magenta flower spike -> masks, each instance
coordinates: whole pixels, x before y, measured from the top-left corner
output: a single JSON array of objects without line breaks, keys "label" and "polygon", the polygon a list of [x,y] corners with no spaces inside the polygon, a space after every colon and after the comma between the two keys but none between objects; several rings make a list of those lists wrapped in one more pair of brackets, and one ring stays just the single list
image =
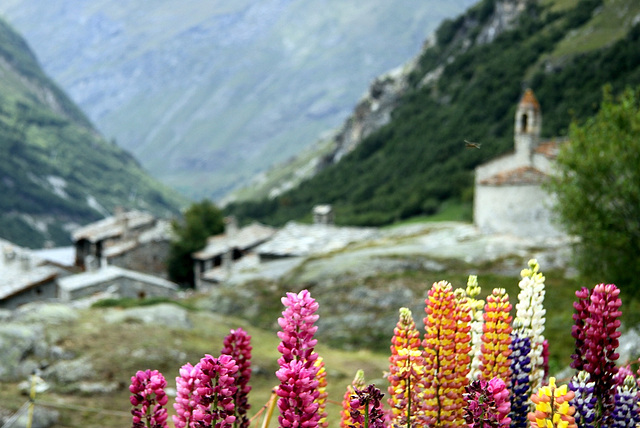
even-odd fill
[{"label": "magenta flower spike", "polygon": [[133,418],[132,428],[163,428],[167,427],[166,421],[168,416],[167,410],[163,407],[168,403],[168,398],[164,390],[166,386],[166,381],[162,374],[156,370],[148,370],[144,371],[138,371],[135,376],[131,377],[131,384],[129,389],[132,394],[130,398],[130,402],[134,407],[131,411]]},{"label": "magenta flower spike", "polygon": [[578,291],[576,295],[580,300],[574,304],[576,311],[573,318],[576,322],[572,334],[576,340],[576,354],[572,355],[573,360],[572,367],[585,371],[591,375],[591,379],[595,383],[594,394],[598,399],[602,413],[597,417],[602,418],[611,410],[614,403],[615,386],[616,384],[615,377],[618,371],[616,361],[619,357],[617,350],[621,333],[618,329],[622,323],[619,319],[621,302],[619,296],[620,290],[613,284],[598,284],[590,291],[584,288]]},{"label": "magenta flower spike", "polygon": [[196,389],[196,393],[199,398],[197,407],[193,414],[193,420],[200,426],[219,428],[231,428],[236,420],[235,414],[234,395],[236,394],[235,377],[238,370],[238,366],[232,357],[224,354],[217,358],[207,354],[198,363],[199,372],[197,374],[198,383]]},{"label": "magenta flower spike", "polygon": [[277,392],[278,398],[278,407],[280,412],[279,421],[281,427],[294,427],[317,428],[322,415],[319,411],[320,405],[319,401],[320,395],[318,377],[319,367],[316,363],[319,355],[313,350],[318,341],[313,338],[317,328],[314,324],[318,318],[316,314],[319,305],[310,295],[306,289],[297,294],[289,293],[282,299],[285,309],[278,321],[282,331],[277,333],[282,342],[277,347],[282,356],[277,360],[281,368],[275,373],[280,382]]},{"label": "magenta flower spike", "polygon": [[506,428],[510,426],[511,420],[509,417],[510,409],[509,392],[504,381],[500,377],[495,377],[488,381],[482,380],[474,381],[465,387],[466,392],[463,395],[466,404],[464,417],[468,427],[473,428]]},{"label": "magenta flower spike", "polygon": [[241,328],[230,331],[223,341],[223,347],[221,353],[231,356],[235,361],[238,366],[238,370],[235,376],[235,385],[237,389],[236,393],[233,398],[235,409],[236,423],[235,428],[249,428],[249,422],[247,413],[250,408],[248,397],[251,388],[248,384],[250,380],[252,372],[251,367],[251,353],[252,349],[251,342],[251,336]]},{"label": "magenta flower spike", "polygon": [[173,406],[177,414],[172,417],[175,428],[192,428],[194,422],[193,415],[194,411],[198,408],[199,398],[196,393],[197,387],[199,383],[199,366],[194,367],[190,363],[186,363],[179,371],[179,375],[176,379],[176,398]]},{"label": "magenta flower spike", "polygon": [[353,422],[350,428],[385,428],[384,420],[385,416],[382,410],[382,399],[384,395],[375,385],[371,384],[361,390],[354,387],[354,395],[352,395],[350,404],[351,408],[351,418]]}]

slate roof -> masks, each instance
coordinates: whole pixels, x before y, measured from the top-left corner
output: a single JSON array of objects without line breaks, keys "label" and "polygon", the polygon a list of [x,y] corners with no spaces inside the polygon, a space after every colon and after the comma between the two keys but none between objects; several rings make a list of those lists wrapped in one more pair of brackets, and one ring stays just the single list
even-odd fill
[{"label": "slate roof", "polygon": [[65,277],[58,280],[58,284],[61,289],[70,291],[114,280],[123,277],[128,278],[153,285],[173,290],[177,290],[178,286],[173,282],[154,276],[126,269],[111,265],[108,265],[94,271],[89,271]]},{"label": "slate roof", "polygon": [[144,231],[129,239],[122,240],[115,243],[111,244],[104,248],[103,255],[108,258],[117,256],[125,253],[141,245],[154,242],[170,241],[172,234],[171,223],[166,220],[158,220],[156,224],[153,228]]},{"label": "slate roof", "polygon": [[531,166],[525,166],[498,173],[482,181],[478,184],[492,186],[515,185],[525,185],[540,184],[546,180],[548,176],[543,172]]},{"label": "slate roof", "polygon": [[368,228],[340,227],[332,225],[316,224],[308,225],[289,222],[268,241],[254,249],[258,254],[284,257],[301,256],[324,253],[344,248],[351,243],[374,237],[379,233],[376,229]]},{"label": "slate roof", "polygon": [[115,237],[120,236],[124,233],[126,228],[131,229],[135,229],[152,223],[156,221],[154,216],[148,213],[134,210],[109,217],[82,227],[73,232],[72,237],[74,242],[85,239],[91,242],[98,242],[102,240]]},{"label": "slate roof", "polygon": [[557,156],[561,146],[569,140],[565,138],[563,139],[556,139],[539,143],[537,147],[535,148],[534,152],[542,155],[550,159],[555,159]]},{"label": "slate roof", "polygon": [[30,250],[23,248],[17,246],[8,241],[0,239],[0,245],[2,248],[2,254],[0,254],[0,300],[8,298],[28,289],[53,280],[58,276],[60,270],[52,266],[42,265],[43,260],[39,258]]},{"label": "slate roof", "polygon": [[207,245],[203,250],[193,253],[192,258],[199,260],[206,260],[225,253],[232,249],[246,250],[264,242],[273,236],[276,232],[275,228],[257,223],[252,224],[242,228],[230,236],[223,234],[218,235],[208,238]]}]

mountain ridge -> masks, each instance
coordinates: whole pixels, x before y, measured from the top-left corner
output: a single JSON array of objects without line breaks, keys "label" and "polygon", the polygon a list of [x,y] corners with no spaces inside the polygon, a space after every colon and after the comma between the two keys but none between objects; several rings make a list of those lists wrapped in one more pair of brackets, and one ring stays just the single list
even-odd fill
[{"label": "mountain ridge", "polygon": [[[299,152],[328,129],[338,126],[374,76],[397,65],[415,51],[440,20],[462,10],[474,0],[430,1],[403,7],[379,0],[364,3],[351,0],[318,0],[311,3],[300,0],[182,2],[177,0],[136,6],[135,2],[116,3],[102,0],[82,4],[74,1],[51,2],[44,0],[3,0],[0,8],[27,37],[39,52],[46,70],[70,93],[103,133],[133,153],[150,172],[191,197],[218,198],[262,170]],[[66,31],[53,31],[50,22]]]},{"label": "mountain ridge", "polygon": [[[493,1],[485,0],[454,19],[445,21],[436,31],[436,42],[425,47],[408,76],[408,89],[397,106],[389,111],[392,120],[361,140],[357,148],[335,164],[323,169],[297,186],[289,184],[279,196],[270,198],[263,190],[261,201],[231,203],[227,209],[241,218],[258,220],[272,224],[282,224],[291,219],[309,219],[312,205],[330,203],[334,205],[337,221],[343,224],[380,225],[417,215],[431,215],[452,204],[466,206],[466,219],[470,220],[470,206],[473,195],[473,168],[513,148],[513,113],[524,88],[531,87],[542,104],[543,137],[564,136],[572,119],[583,119],[595,113],[601,97],[602,85],[610,82],[617,92],[627,85],[640,85],[640,56],[633,48],[640,32],[640,7],[632,2],[619,0],[545,1]],[[514,27],[503,32],[488,31],[498,12],[506,7],[522,8]],[[482,142],[482,150],[465,150],[464,139]],[[330,151],[331,142],[322,141],[323,157]],[[491,32],[496,37],[484,44],[482,37]],[[578,46],[577,53],[572,55],[567,46],[573,44]]]},{"label": "mountain ridge", "polygon": [[143,209],[164,217],[176,215],[185,200],[151,178],[130,154],[102,138],[79,108],[40,69],[37,59],[25,41],[0,17],[0,149],[0,190],[3,194],[0,204],[0,236],[16,244],[33,248],[70,244],[70,231],[74,228],[108,215],[117,207]]}]

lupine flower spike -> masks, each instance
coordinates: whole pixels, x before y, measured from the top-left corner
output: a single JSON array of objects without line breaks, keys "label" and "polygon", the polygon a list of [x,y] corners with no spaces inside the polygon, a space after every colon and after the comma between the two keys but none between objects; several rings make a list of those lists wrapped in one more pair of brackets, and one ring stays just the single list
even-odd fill
[{"label": "lupine flower spike", "polygon": [[545,375],[543,351],[545,339],[543,335],[545,324],[545,317],[546,311],[543,307],[543,303],[545,294],[545,278],[539,271],[539,265],[535,259],[531,259],[528,263],[528,268],[521,271],[521,280],[518,285],[520,289],[516,306],[516,315],[522,323],[523,331],[530,339],[531,353],[530,357],[531,361],[531,372],[530,376],[531,390],[535,392],[542,383]]},{"label": "lupine flower spike", "polygon": [[529,394],[531,387],[530,383],[531,363],[530,357],[531,347],[529,334],[527,334],[520,319],[516,317],[513,322],[513,327],[511,347],[511,370],[512,374],[511,379],[511,388],[512,392],[511,403],[511,411],[510,418],[512,419],[511,428],[527,428],[527,418]]},{"label": "lupine flower spike", "polygon": [[483,329],[481,352],[481,379],[488,380],[494,377],[499,377],[505,381],[505,383],[509,383],[511,372],[509,359],[511,352],[510,346],[511,340],[510,334],[512,330],[510,325],[512,317],[509,314],[512,307],[509,301],[509,296],[504,289],[500,289],[496,288],[487,298],[485,309],[483,316],[485,321]]},{"label": "lupine flower spike", "polygon": [[286,308],[283,312],[283,317],[277,319],[282,331],[278,332],[278,336],[281,340],[278,349],[282,355],[278,361],[280,368],[275,374],[281,382],[277,392],[278,396],[279,422],[282,427],[299,427],[316,428],[322,415],[318,413],[319,405],[317,401],[319,396],[317,375],[319,370],[315,363],[318,358],[318,354],[314,350],[317,340],[313,338],[317,328],[314,324],[318,317],[315,313],[318,308],[318,303],[312,298],[307,290],[303,290],[299,294],[289,293],[281,300]]},{"label": "lupine flower spike", "polygon": [[549,378],[549,384],[540,388],[537,393],[531,396],[531,400],[535,406],[535,410],[527,415],[532,428],[578,428],[573,417],[575,410],[570,404],[575,395],[573,391],[567,389],[567,384],[556,388],[556,381],[554,377]]},{"label": "lupine flower spike", "polygon": [[168,398],[164,390],[166,386],[166,381],[162,374],[156,370],[148,370],[144,371],[138,371],[135,376],[131,377],[131,384],[129,389],[132,394],[130,398],[130,402],[134,407],[131,411],[133,418],[132,428],[163,428],[167,427],[166,420],[168,416],[167,409],[163,407],[168,403]]},{"label": "lupine flower spike", "polygon": [[466,291],[469,307],[471,311],[471,349],[469,355],[471,359],[471,365],[470,370],[467,376],[470,380],[474,380],[478,379],[480,373],[479,369],[481,362],[478,356],[480,355],[482,342],[481,338],[483,331],[483,309],[485,304],[484,300],[476,299],[482,290],[478,283],[476,275],[470,275],[468,279]]},{"label": "lupine flower spike", "polygon": [[412,316],[412,312],[407,308],[401,308],[398,322],[394,330],[392,341],[388,380],[389,384],[388,391],[389,395],[388,402],[391,408],[391,424],[400,426],[414,423],[423,416],[422,395],[424,388],[424,359],[423,352],[420,348],[421,339]]},{"label": "lupine flower spike", "polygon": [[314,364],[317,368],[316,379],[318,382],[318,398],[315,400],[318,404],[318,413],[320,414],[320,418],[318,424],[319,427],[327,428],[330,425],[327,418],[328,416],[325,410],[326,408],[328,393],[326,390],[327,388],[327,374],[325,368],[324,360],[319,356],[316,360]]},{"label": "lupine flower spike", "polygon": [[366,385],[365,383],[364,372],[363,370],[358,370],[351,384],[347,386],[346,391],[343,398],[341,414],[340,428],[347,428],[355,424],[351,417],[351,403],[352,397],[355,393],[355,389],[363,390]]},{"label": "lupine flower spike", "polygon": [[579,371],[572,379],[569,384],[569,388],[576,394],[570,403],[575,409],[574,417],[577,425],[581,428],[595,428],[597,398],[594,394],[595,383],[591,381],[589,373],[585,371]]},{"label": "lupine flower spike", "polygon": [[622,384],[615,387],[616,392],[614,398],[614,404],[613,409],[609,418],[609,422],[608,427],[615,428],[635,427],[640,421],[640,407],[638,404],[638,385],[633,375],[627,375]]},{"label": "lupine flower spike", "polygon": [[[424,324],[426,329],[423,343],[425,360],[425,385],[424,396],[425,416],[421,426],[459,426],[462,421],[462,401],[459,396],[462,388],[466,385],[469,366],[468,354],[470,349],[468,344],[471,339],[469,323],[471,319],[469,306],[461,294],[457,296],[452,290],[451,284],[445,281],[433,283],[426,300]],[[458,357],[455,352],[463,354]]]},{"label": "lupine flower spike", "polygon": [[186,363],[179,371],[179,375],[176,379],[176,395],[175,402],[173,406],[176,412],[172,417],[175,428],[190,428],[194,422],[193,413],[198,407],[199,398],[197,394],[197,386],[199,383],[199,366],[194,367],[190,363]]},{"label": "lupine flower spike", "polygon": [[236,420],[234,398],[236,394],[235,378],[239,367],[231,356],[223,354],[218,359],[206,354],[199,363],[197,394],[199,398],[197,408],[194,412],[193,420],[204,426],[210,426],[216,428],[231,428]]},{"label": "lupine flower spike", "polygon": [[384,428],[384,414],[382,411],[382,401],[383,395],[379,389],[372,384],[362,390],[355,388],[355,393],[352,397],[351,403],[351,419],[354,421],[350,428]]},{"label": "lupine flower spike", "polygon": [[231,356],[239,367],[236,373],[235,385],[237,389],[234,399],[236,422],[234,428],[249,428],[249,420],[247,416],[247,411],[251,408],[248,399],[248,395],[251,390],[249,383],[252,374],[251,365],[251,353],[252,349],[251,342],[251,336],[241,328],[231,331],[224,339],[221,354],[226,354]]},{"label": "lupine flower spike", "polygon": [[617,350],[621,333],[618,329],[622,323],[619,321],[621,301],[619,297],[620,290],[613,284],[598,284],[590,291],[584,288],[575,293],[579,300],[573,304],[576,310],[574,315],[575,325],[572,330],[572,334],[576,340],[576,354],[572,355],[574,368],[587,371],[595,383],[594,395],[598,398],[600,414],[596,416],[597,421],[601,419],[611,411],[614,401],[615,376],[618,371],[615,361],[620,357]]},{"label": "lupine flower spike", "polygon": [[462,394],[466,404],[464,418],[468,427],[473,428],[505,428],[510,426],[511,420],[508,416],[510,411],[509,392],[503,380],[495,376],[490,381],[480,380],[474,381],[466,387],[466,393]]}]

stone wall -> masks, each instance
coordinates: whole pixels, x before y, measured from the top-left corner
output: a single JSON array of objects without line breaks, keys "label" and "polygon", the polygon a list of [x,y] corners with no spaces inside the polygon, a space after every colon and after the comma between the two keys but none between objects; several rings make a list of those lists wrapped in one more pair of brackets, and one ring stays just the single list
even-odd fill
[{"label": "stone wall", "polygon": [[119,255],[109,257],[108,264],[132,270],[149,274],[163,278],[168,278],[166,262],[169,252],[170,245],[169,241],[154,241],[149,243],[140,244],[136,247]]},{"label": "stone wall", "polygon": [[484,233],[503,233],[523,237],[539,238],[546,237],[560,237],[565,235],[557,225],[553,223],[551,208],[553,201],[550,195],[543,190],[539,185],[516,185],[504,186],[477,186],[474,201],[474,221],[477,227]]}]

